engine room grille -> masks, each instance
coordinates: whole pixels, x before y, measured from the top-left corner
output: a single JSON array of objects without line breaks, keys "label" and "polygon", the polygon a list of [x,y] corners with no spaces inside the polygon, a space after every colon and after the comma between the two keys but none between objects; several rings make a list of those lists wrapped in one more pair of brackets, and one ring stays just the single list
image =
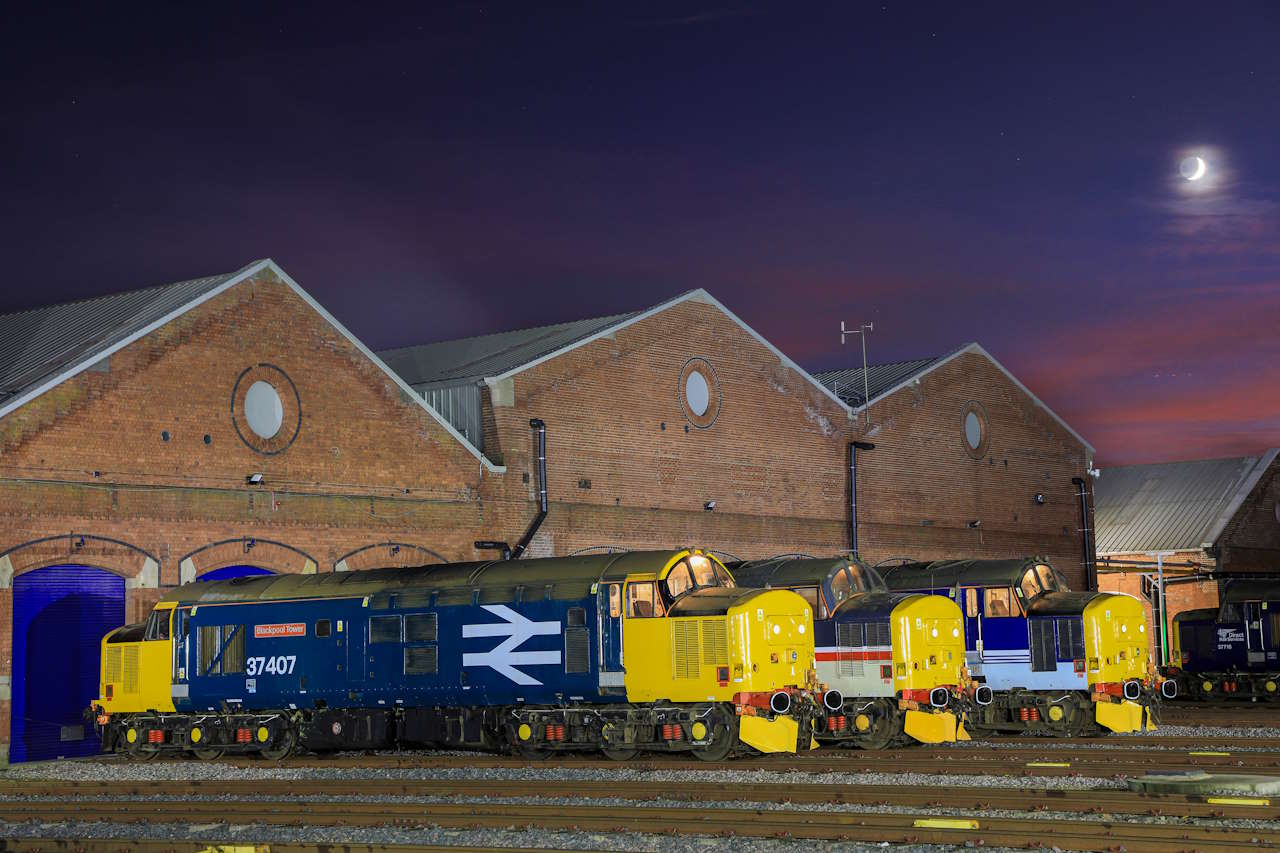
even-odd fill
[{"label": "engine room grille", "polygon": [[864,664],[862,660],[855,660],[845,654],[853,650],[864,646],[863,633],[863,625],[859,623],[842,622],[837,624],[837,673],[841,675],[860,677],[864,674]]},{"label": "engine room grille", "polygon": [[872,622],[866,624],[866,644],[869,646],[891,646],[891,632],[889,623],[887,622]]},{"label": "engine room grille", "polygon": [[673,672],[674,678],[690,679],[697,678],[700,673],[699,650],[699,622],[692,620],[677,620],[671,620],[672,632]]},{"label": "engine room grille", "polygon": [[407,614],[404,618],[405,642],[437,642],[438,626],[437,614],[433,613],[426,614]]},{"label": "engine room grille", "polygon": [[586,673],[590,671],[590,660],[588,630],[584,627],[567,628],[565,635],[565,673]]},{"label": "engine room grille", "polygon": [[108,647],[106,658],[106,664],[104,677],[104,681],[110,683],[119,683],[122,679],[121,656],[121,650],[119,647],[113,648]]},{"label": "engine room grille", "polygon": [[719,666],[728,664],[727,637],[726,624],[722,621],[708,621],[703,623],[702,639],[703,655],[703,664],[709,666]]},{"label": "engine room grille", "polygon": [[1053,624],[1054,620],[1048,619],[1031,619],[1030,623],[1031,671],[1051,671],[1056,669],[1056,650]]},{"label": "engine room grille", "polygon": [[420,647],[406,647],[404,651],[404,671],[406,675],[424,675],[438,673],[438,652],[436,646],[422,646]]},{"label": "engine room grille", "polygon": [[134,693],[138,692],[139,672],[139,650],[137,646],[132,646],[124,649],[123,662],[123,691],[127,693]]},{"label": "engine room grille", "polygon": [[1083,621],[1072,618],[1057,620],[1060,656],[1074,659],[1083,659],[1085,655],[1083,628]]}]

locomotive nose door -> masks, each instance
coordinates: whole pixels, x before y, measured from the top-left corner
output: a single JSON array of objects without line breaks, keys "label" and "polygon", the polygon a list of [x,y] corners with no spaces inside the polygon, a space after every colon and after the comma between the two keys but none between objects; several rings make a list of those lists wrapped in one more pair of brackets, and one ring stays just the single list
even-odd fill
[{"label": "locomotive nose door", "polygon": [[600,626],[600,688],[623,688],[625,675],[622,660],[622,612],[623,600],[621,583],[601,584],[598,590],[598,610]]},{"label": "locomotive nose door", "polygon": [[1262,611],[1262,602],[1245,602],[1244,609],[1246,634],[1249,664],[1262,663],[1265,659],[1265,650],[1263,634]]}]

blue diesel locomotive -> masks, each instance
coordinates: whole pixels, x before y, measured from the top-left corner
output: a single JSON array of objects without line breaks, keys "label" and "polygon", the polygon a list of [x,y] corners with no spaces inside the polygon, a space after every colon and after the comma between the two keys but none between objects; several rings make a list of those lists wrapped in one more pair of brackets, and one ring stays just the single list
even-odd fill
[{"label": "blue diesel locomotive", "polygon": [[880,570],[889,588],[950,596],[964,611],[967,665],[975,686],[975,706],[968,720],[976,731],[1074,736],[1153,729],[1159,698],[1175,695],[1174,681],[1159,682],[1150,661],[1145,613],[1140,602],[1128,595],[1070,591],[1063,576],[1041,558],[997,560],[961,560],[903,564]]},{"label": "blue diesel locomotive", "polygon": [[722,564],[702,551],[690,549],[541,559],[500,560],[312,575],[282,575],[190,583],[161,598],[145,626],[125,626],[104,638],[101,692],[94,709],[104,748],[143,757],[170,750],[213,759],[228,751],[282,757],[299,745],[315,750],[404,746],[447,746],[516,751],[535,758],[559,751],[598,750],[615,759],[628,759],[640,750],[690,753],[709,760],[725,757],[742,743],[763,752],[808,750],[821,703],[816,680],[811,612],[803,598],[789,591],[738,588]]},{"label": "blue diesel locomotive", "polygon": [[1181,612],[1174,617],[1170,647],[1173,662],[1165,672],[1177,680],[1180,696],[1195,700],[1239,699],[1280,701],[1280,580],[1241,578],[1225,582],[1219,607]]}]

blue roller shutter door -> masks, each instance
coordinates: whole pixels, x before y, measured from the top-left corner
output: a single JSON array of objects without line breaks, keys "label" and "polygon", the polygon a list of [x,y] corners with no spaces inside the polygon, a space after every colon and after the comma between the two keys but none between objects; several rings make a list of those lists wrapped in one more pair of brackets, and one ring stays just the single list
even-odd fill
[{"label": "blue roller shutter door", "polygon": [[270,571],[253,565],[234,565],[213,570],[198,577],[196,581],[215,581],[226,580],[241,577],[267,575],[274,574]]},{"label": "blue roller shutter door", "polygon": [[104,635],[125,623],[125,590],[123,578],[97,568],[74,565],[47,567],[20,575],[13,581],[13,645],[10,762],[17,762],[97,754],[99,745],[82,713],[98,693],[100,642]]}]

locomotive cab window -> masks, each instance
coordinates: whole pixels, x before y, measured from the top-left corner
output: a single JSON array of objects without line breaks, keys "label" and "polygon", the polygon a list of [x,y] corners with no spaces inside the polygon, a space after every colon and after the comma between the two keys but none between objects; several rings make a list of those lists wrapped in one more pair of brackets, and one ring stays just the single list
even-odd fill
[{"label": "locomotive cab window", "polygon": [[1022,615],[1022,609],[1009,587],[985,588],[984,614],[988,617],[1010,617]]},{"label": "locomotive cab window", "polygon": [[655,582],[650,581],[644,582],[633,582],[627,585],[627,617],[639,618],[660,617],[665,615],[665,610],[662,599],[657,593]]},{"label": "locomotive cab window", "polygon": [[667,594],[672,600],[688,592],[698,589],[719,587],[730,588],[736,586],[729,574],[713,560],[703,555],[694,554],[676,564],[668,573],[665,582]]},{"label": "locomotive cab window", "polygon": [[1050,566],[1043,564],[1039,564],[1035,567],[1042,589],[1047,592],[1056,591],[1060,589],[1057,576]]},{"label": "locomotive cab window", "polygon": [[622,588],[620,584],[610,584],[608,588],[609,613],[610,617],[617,618],[621,616],[622,612]]},{"label": "locomotive cab window", "polygon": [[1033,567],[1026,570],[1019,584],[1018,589],[1023,600],[1029,601],[1042,592],[1043,588],[1039,580]]},{"label": "locomotive cab window", "polygon": [[170,622],[171,610],[153,610],[148,619],[143,640],[148,641],[161,641],[170,639]]},{"label": "locomotive cab window", "polygon": [[970,618],[975,618],[979,615],[978,608],[978,589],[975,587],[969,587],[964,589],[965,615]]},{"label": "locomotive cab window", "polygon": [[883,579],[873,572],[869,572],[857,565],[846,566],[845,572],[849,574],[853,592],[863,592],[887,589]]},{"label": "locomotive cab window", "polygon": [[818,613],[819,610],[818,601],[819,600],[817,587],[799,587],[792,590],[807,601],[813,613]]}]

